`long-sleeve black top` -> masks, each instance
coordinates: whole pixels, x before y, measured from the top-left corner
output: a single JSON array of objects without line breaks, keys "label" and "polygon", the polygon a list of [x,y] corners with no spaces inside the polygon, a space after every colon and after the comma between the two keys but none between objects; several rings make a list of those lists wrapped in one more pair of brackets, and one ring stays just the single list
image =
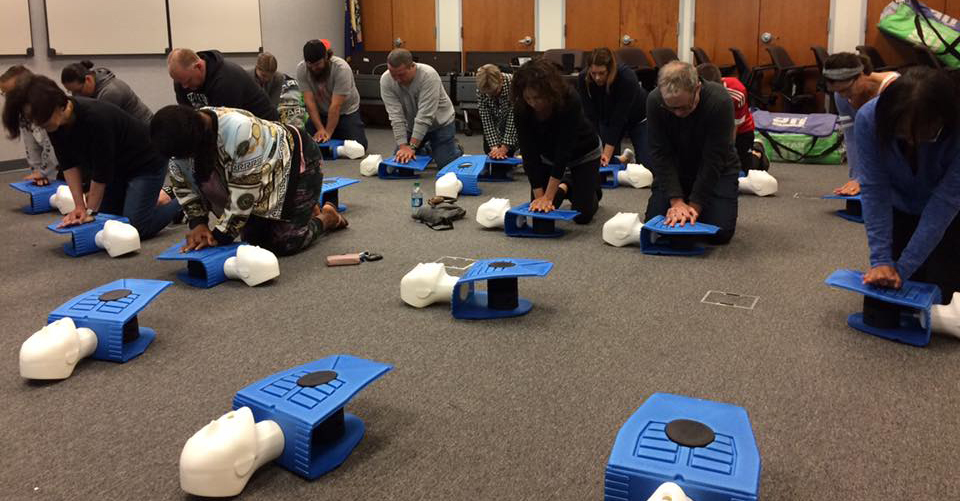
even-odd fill
[{"label": "long-sleeve black top", "polygon": [[598,159],[600,141],[594,127],[585,117],[581,103],[576,93],[571,89],[567,94],[561,107],[553,112],[549,118],[543,121],[538,120],[532,110],[523,103],[518,103],[515,112],[517,131],[525,169],[529,171],[550,170],[550,176],[558,179],[562,178],[567,168],[590,159],[586,157],[595,152]]},{"label": "long-sleeve black top", "polygon": [[147,124],[108,102],[82,97],[73,97],[74,108],[72,121],[49,133],[61,170],[66,170],[77,167],[95,182],[106,184],[125,181],[139,175],[156,173],[165,169],[166,161],[152,146]]},{"label": "long-sleeve black top", "polygon": [[654,189],[663,190],[669,198],[681,198],[704,206],[712,196],[712,191],[718,179],[724,175],[736,175],[739,171],[739,162],[734,143],[734,115],[732,102],[725,88],[719,83],[703,82],[698,106],[690,115],[681,119],[665,108],[659,88],[649,94],[647,102],[648,138],[654,176]]},{"label": "long-sleeve black top", "polygon": [[259,118],[272,121],[279,121],[279,113],[277,107],[271,104],[270,99],[253,77],[237,64],[225,60],[219,50],[197,52],[198,56],[206,62],[206,70],[204,84],[197,90],[187,90],[175,82],[174,88],[178,104],[187,105],[197,108],[208,106],[236,108],[248,111]]},{"label": "long-sleeve black top", "polygon": [[604,144],[618,145],[626,133],[627,126],[643,120],[646,116],[647,91],[639,84],[635,71],[622,65],[617,68],[617,74],[609,88],[597,85],[589,75],[589,70],[582,71],[579,76],[577,87],[587,118],[597,127]]}]

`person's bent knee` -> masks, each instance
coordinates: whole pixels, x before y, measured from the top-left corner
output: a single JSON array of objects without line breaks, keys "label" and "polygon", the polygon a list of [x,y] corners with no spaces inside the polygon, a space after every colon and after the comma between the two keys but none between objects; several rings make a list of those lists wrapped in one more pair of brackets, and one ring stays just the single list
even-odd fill
[{"label": "person's bent knee", "polygon": [[709,243],[713,245],[725,245],[729,243],[732,239],[735,232],[735,228],[733,229],[722,229],[714,235],[709,238]]}]

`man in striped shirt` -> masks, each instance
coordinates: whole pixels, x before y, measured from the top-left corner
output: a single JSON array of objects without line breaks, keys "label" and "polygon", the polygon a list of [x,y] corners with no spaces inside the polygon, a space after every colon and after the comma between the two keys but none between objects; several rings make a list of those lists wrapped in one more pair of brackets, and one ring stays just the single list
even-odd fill
[{"label": "man in striped shirt", "polygon": [[723,84],[731,98],[734,106],[735,136],[735,145],[741,164],[740,170],[745,173],[750,170],[755,168],[753,159],[755,158],[752,150],[755,133],[755,127],[752,115],[749,108],[747,91],[744,85],[735,77],[722,77],[719,69],[715,64],[706,63],[697,66],[697,71],[704,80],[711,81]]},{"label": "man in striped shirt", "polygon": [[484,152],[494,159],[502,159],[513,156],[516,151],[518,141],[511,98],[511,75],[502,73],[496,65],[486,64],[478,69],[476,77],[478,102],[484,136]]}]

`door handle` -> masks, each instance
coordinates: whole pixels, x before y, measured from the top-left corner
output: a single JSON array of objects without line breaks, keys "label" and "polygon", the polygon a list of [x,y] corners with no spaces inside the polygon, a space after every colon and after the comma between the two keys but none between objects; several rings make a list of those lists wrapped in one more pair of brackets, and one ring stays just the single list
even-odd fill
[{"label": "door handle", "polygon": [[393,41],[393,43],[394,47],[398,48],[403,46],[405,43],[406,42],[402,39],[398,37]]},{"label": "door handle", "polygon": [[626,46],[630,46],[632,43],[636,41],[637,40],[633,38],[626,34],[622,37],[621,41],[622,45]]},{"label": "door handle", "polygon": [[528,47],[532,45],[534,41],[533,37],[529,36],[525,36],[525,37],[519,40],[518,39],[518,44],[523,45]]},{"label": "door handle", "polygon": [[774,37],[770,32],[765,32],[760,35],[760,41],[765,44],[768,44],[773,41]]}]

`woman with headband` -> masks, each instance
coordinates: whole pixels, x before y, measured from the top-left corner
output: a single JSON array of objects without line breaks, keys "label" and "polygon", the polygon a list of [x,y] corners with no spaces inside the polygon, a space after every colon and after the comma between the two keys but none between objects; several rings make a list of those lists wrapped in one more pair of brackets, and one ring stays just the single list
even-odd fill
[{"label": "woman with headband", "polygon": [[845,148],[850,169],[850,180],[842,186],[833,190],[836,195],[854,196],[860,193],[859,172],[860,168],[855,141],[855,121],[858,109],[869,101],[875,98],[901,74],[894,72],[874,72],[869,59],[852,53],[842,52],[830,55],[825,61],[822,74],[826,81],[828,90],[834,93],[835,100],[840,116],[840,126],[843,133]]}]

